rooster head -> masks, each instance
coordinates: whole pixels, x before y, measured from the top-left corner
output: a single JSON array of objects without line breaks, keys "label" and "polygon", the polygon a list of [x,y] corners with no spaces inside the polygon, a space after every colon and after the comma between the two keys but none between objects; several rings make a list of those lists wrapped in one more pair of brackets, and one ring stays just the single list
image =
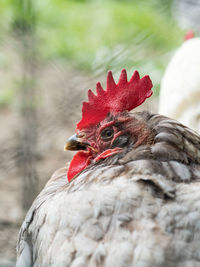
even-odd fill
[{"label": "rooster head", "polygon": [[82,119],[77,125],[76,134],[69,138],[65,147],[65,150],[78,150],[70,164],[67,175],[70,182],[73,178],[92,163],[105,159],[113,155],[121,153],[130,143],[136,147],[143,142],[146,137],[145,133],[141,134],[141,130],[145,128],[143,124],[130,116],[128,112],[140,105],[149,97],[152,95],[152,83],[149,76],[144,76],[141,80],[138,72],[136,70],[129,81],[127,79],[127,74],[125,69],[122,69],[118,83],[116,84],[113,78],[111,70],[108,72],[107,79],[107,89],[104,91],[99,81],[96,85],[97,96],[90,89],[88,92],[88,102],[83,102],[82,111]]}]

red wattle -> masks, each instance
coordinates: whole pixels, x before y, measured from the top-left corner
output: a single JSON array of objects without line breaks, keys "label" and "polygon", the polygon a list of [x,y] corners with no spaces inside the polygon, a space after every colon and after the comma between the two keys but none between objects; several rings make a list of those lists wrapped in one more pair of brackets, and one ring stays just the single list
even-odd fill
[{"label": "red wattle", "polygon": [[73,179],[75,175],[76,175],[88,166],[91,162],[91,152],[89,151],[78,151],[80,152],[76,153],[72,160],[68,169],[67,175],[69,183],[72,179]]},{"label": "red wattle", "polygon": [[70,163],[70,165],[68,169],[67,176],[69,182],[79,173],[83,170],[89,165],[91,164],[91,160],[94,159],[95,162],[100,161],[98,160],[104,159],[113,155],[120,153],[122,150],[123,149],[117,147],[113,149],[107,149],[107,150],[103,152],[95,158],[92,156],[92,152],[91,150],[87,151],[82,151],[82,150],[75,154],[75,155]]}]

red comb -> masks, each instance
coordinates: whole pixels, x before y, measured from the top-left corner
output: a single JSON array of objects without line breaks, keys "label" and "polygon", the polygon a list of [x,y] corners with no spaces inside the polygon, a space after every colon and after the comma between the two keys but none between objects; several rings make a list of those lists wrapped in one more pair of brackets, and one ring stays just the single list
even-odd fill
[{"label": "red comb", "polygon": [[82,111],[82,119],[77,125],[77,130],[80,130],[96,124],[103,120],[109,112],[116,114],[116,113],[125,111],[129,111],[142,104],[146,99],[152,95],[152,83],[148,75],[146,75],[141,80],[139,74],[136,70],[129,81],[127,81],[127,74],[125,68],[121,72],[118,84],[116,84],[113,78],[111,70],[108,72],[107,79],[107,86],[106,91],[104,91],[99,81],[96,86],[97,97],[90,89],[88,92],[88,102],[83,102]]},{"label": "red comb", "polygon": [[189,40],[195,37],[195,35],[193,31],[191,30],[190,30],[185,34],[184,39],[185,41]]}]

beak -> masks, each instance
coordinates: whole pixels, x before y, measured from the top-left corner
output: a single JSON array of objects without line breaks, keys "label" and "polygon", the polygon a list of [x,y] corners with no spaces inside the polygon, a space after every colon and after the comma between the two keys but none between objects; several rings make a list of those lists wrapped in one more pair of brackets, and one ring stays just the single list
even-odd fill
[{"label": "beak", "polygon": [[64,148],[65,152],[67,150],[75,151],[80,150],[86,150],[88,145],[89,145],[88,143],[84,143],[83,141],[83,143],[78,140],[79,139],[77,135],[75,134],[68,139],[66,144]]}]

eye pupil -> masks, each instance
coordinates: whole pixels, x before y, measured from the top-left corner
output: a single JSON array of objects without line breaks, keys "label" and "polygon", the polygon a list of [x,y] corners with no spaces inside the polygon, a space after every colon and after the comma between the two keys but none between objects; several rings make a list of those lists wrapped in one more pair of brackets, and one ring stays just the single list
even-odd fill
[{"label": "eye pupil", "polygon": [[106,131],[106,136],[108,137],[112,136],[112,132],[109,130]]},{"label": "eye pupil", "polygon": [[106,128],[108,129],[104,129],[101,133],[101,138],[104,140],[108,140],[113,137],[114,132],[112,128]]}]

